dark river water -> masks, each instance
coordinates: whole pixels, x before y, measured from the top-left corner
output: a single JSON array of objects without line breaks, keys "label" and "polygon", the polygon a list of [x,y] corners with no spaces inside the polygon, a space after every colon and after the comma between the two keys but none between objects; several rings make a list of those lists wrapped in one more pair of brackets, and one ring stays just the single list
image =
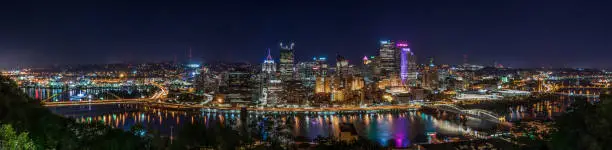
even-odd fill
[{"label": "dark river water", "polygon": [[[496,124],[471,118],[461,123],[457,117],[445,114],[436,114],[432,115],[416,111],[397,111],[393,112],[380,112],[376,113],[311,115],[303,114],[271,114],[249,113],[249,119],[274,118],[290,123],[290,132],[295,136],[304,137],[311,140],[319,136],[327,137],[331,136],[338,137],[341,123],[352,123],[360,136],[376,141],[383,145],[387,145],[391,142],[397,147],[407,147],[414,143],[425,143],[455,139],[464,139],[481,131],[492,131],[496,129]],[[140,104],[111,104],[107,105],[96,105],[49,107],[52,112],[76,119],[80,122],[100,121],[109,126],[126,130],[138,123],[143,125],[150,129],[157,130],[165,135],[174,134],[185,124],[199,123],[208,126],[231,125],[232,123],[240,125],[240,113],[222,112],[205,112],[197,110],[179,111],[149,108]]]},{"label": "dark river water", "polygon": [[[248,113],[248,118],[258,120],[265,118],[272,118],[288,123],[290,133],[294,136],[312,140],[318,136],[329,137],[338,137],[340,132],[340,124],[345,123],[353,124],[359,136],[365,137],[386,146],[407,147],[417,143],[430,143],[443,142],[449,140],[476,138],[507,131],[508,127],[503,127],[494,123],[474,118],[462,119],[457,115],[440,112],[427,112],[402,110],[402,111],[367,113],[337,114],[265,114],[253,112]],[[177,131],[181,129],[182,125],[198,123],[207,126],[233,126],[242,124],[240,112],[209,112],[198,110],[170,110],[148,107],[143,104],[109,104],[107,105],[93,105],[49,107],[52,112],[71,118],[83,123],[99,121],[114,128],[128,130],[136,124],[141,124],[149,129],[158,131],[164,136],[176,136]],[[508,121],[546,120],[552,120],[566,110],[574,100],[584,100],[595,102],[600,100],[594,98],[580,99],[564,96],[544,99],[529,103],[521,103],[500,105],[480,104],[471,105],[476,108],[489,110],[506,117]],[[35,99],[49,99],[56,101],[76,100],[100,97],[110,99],[114,96],[103,93],[111,93],[126,98],[135,98],[151,95],[154,91],[148,88],[126,88],[94,89],[41,89],[31,88],[23,90]]]}]

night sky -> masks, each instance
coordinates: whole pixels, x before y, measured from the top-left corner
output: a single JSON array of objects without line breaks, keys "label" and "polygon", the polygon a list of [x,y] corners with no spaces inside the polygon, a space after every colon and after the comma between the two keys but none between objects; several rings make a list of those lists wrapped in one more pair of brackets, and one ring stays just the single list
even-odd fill
[{"label": "night sky", "polygon": [[408,40],[420,62],[433,55],[439,63],[460,64],[463,60],[463,54],[467,54],[470,62],[490,65],[495,61],[510,67],[599,67],[612,68],[612,2],[583,0],[568,1],[520,0],[484,0],[480,1],[462,0],[439,1],[435,0],[402,0],[398,1],[364,0],[336,1],[332,0],[272,1],[251,0],[247,1],[223,0],[203,0],[199,2],[151,1],[115,2],[86,0],[74,1],[51,1],[5,0],[0,3],[0,68],[49,65],[57,64],[128,63],[171,61],[175,55],[180,60],[185,60],[188,47],[193,48],[193,57],[201,61],[223,61],[260,63],[265,57],[267,47],[271,49],[278,60],[278,41],[295,41],[295,48],[298,61],[322,55],[332,57],[338,52],[350,60],[357,61],[365,55],[376,55],[379,40]]}]

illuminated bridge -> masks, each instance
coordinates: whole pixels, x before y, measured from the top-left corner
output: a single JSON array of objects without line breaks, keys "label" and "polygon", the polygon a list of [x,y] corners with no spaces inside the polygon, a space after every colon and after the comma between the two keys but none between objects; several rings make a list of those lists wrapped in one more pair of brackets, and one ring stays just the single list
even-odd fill
[{"label": "illuminated bridge", "polygon": [[168,93],[168,90],[164,87],[158,84],[154,83],[151,83],[161,89],[160,90],[160,91],[147,98],[128,99],[120,98],[122,97],[116,95],[109,92],[105,92],[108,94],[116,98],[115,100],[93,100],[71,101],[58,101],[56,102],[50,100],[64,92],[58,93],[42,101],[43,106],[61,106],[82,105],[103,104],[109,104],[130,103],[155,102],[159,100],[164,99]]},{"label": "illuminated bridge", "polygon": [[479,109],[465,109],[455,105],[449,104],[435,104],[433,105],[423,105],[423,107],[426,107],[444,111],[456,113],[458,114],[489,121],[491,122],[498,123],[502,123],[506,120],[504,119],[506,118],[498,116],[497,114],[487,110]]}]

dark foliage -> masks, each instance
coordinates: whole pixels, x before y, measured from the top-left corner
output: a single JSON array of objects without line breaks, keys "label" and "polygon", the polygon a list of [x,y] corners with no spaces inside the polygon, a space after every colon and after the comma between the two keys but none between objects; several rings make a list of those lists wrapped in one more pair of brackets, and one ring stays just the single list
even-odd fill
[{"label": "dark foliage", "polygon": [[71,119],[60,116],[54,114],[44,107],[36,100],[30,98],[20,90],[14,82],[6,77],[0,77],[0,122],[12,125],[16,131],[21,132],[27,131],[37,147],[44,149],[140,149],[145,145],[141,139],[134,135],[124,131],[108,127],[98,123],[86,124],[80,124]]}]

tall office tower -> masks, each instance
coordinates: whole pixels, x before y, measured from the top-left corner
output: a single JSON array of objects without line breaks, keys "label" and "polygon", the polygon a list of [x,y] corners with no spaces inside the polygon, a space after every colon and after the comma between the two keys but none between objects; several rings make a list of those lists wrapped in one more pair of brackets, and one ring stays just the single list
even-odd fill
[{"label": "tall office tower", "polygon": [[297,66],[298,69],[297,70],[299,78],[303,85],[308,88],[312,88],[314,86],[316,78],[316,71],[318,70],[315,70],[317,63],[316,61],[310,61],[306,62],[300,62]]},{"label": "tall office tower", "polygon": [[331,78],[329,77],[322,76],[318,76],[316,79],[315,89],[315,93],[330,93],[331,91]]},{"label": "tall office tower", "polygon": [[272,57],[270,51],[270,49],[268,49],[268,54],[262,65],[262,72],[269,74],[272,74],[276,72],[276,65],[273,58]]},{"label": "tall office tower", "polygon": [[395,60],[394,60],[397,73],[400,73],[401,71],[401,58],[403,53],[402,50],[404,48],[408,48],[408,42],[406,41],[396,41],[395,43],[394,54]]},{"label": "tall office tower", "polygon": [[342,56],[338,54],[337,53],[336,64],[336,72],[337,76],[342,77],[346,77],[350,75],[350,69],[349,64],[347,59],[346,59]]},{"label": "tall office tower", "polygon": [[414,56],[414,53],[408,49],[407,53],[406,51],[408,62],[408,75],[406,79],[406,84],[409,86],[416,86],[417,84],[418,71],[417,68],[417,62],[416,64],[417,58],[415,54]]},{"label": "tall office tower", "polygon": [[399,72],[399,67],[396,67],[396,53],[397,49],[394,41],[380,41],[380,47],[379,51],[378,64],[377,64],[380,70],[380,76],[384,76],[389,77],[394,74],[398,74]]},{"label": "tall office tower", "polygon": [[313,59],[315,62],[316,63],[312,70],[314,70],[317,77],[322,76],[327,76],[328,69],[328,64],[326,62],[326,58],[324,57],[313,57]]},{"label": "tall office tower", "polygon": [[225,91],[226,97],[226,101],[232,103],[247,103],[251,101],[252,99],[252,87],[250,87],[254,84],[250,84],[251,76],[251,74],[247,72],[236,71],[234,72],[229,72],[225,78],[226,79],[227,88]]},{"label": "tall office tower", "polygon": [[406,81],[408,77],[409,69],[409,61],[408,59],[412,53],[408,47],[408,44],[405,42],[398,42],[396,45],[397,48],[400,49],[398,57],[396,57],[397,59],[395,60],[400,62],[396,64],[399,68],[400,72],[400,77],[402,85],[406,85]]},{"label": "tall office tower", "polygon": [[423,72],[422,86],[424,89],[435,90],[433,89],[438,89],[439,79],[438,75],[438,71],[436,67],[425,66],[425,68]]},{"label": "tall office tower", "polygon": [[440,91],[444,91],[448,89],[449,89],[450,81],[450,67],[446,66],[443,66],[438,69],[438,78]]},{"label": "tall office tower", "polygon": [[369,58],[366,56],[364,56],[362,60],[363,60],[363,65],[361,69],[361,73],[364,78],[364,79],[366,82],[367,83],[373,82],[374,81],[373,77],[374,73],[374,68],[373,66],[375,65],[374,60],[375,57],[374,56],[370,56]]},{"label": "tall office tower", "polygon": [[279,89],[275,89],[275,84],[280,84],[275,82],[274,82],[276,75],[275,77],[276,69],[276,65],[273,58],[272,57],[270,51],[270,49],[268,49],[268,53],[266,58],[262,64],[262,71],[259,77],[260,81],[260,93],[259,102],[261,105],[265,105],[271,102],[274,102],[275,95],[278,90]]},{"label": "tall office tower", "polygon": [[281,79],[284,80],[289,80],[293,79],[294,69],[294,43],[287,44],[283,44],[281,41],[280,46],[280,71]]},{"label": "tall office tower", "polygon": [[279,100],[281,96],[280,96],[283,90],[283,84],[281,80],[275,79],[275,76],[270,76],[264,75],[264,76],[261,81],[260,94],[260,99],[259,101],[261,105],[274,104],[276,104]]},{"label": "tall office tower", "polygon": [[404,85],[406,85],[407,82],[406,81],[408,77],[409,71],[409,67],[408,58],[410,54],[411,53],[409,48],[402,48],[401,53],[400,73],[401,83]]}]

